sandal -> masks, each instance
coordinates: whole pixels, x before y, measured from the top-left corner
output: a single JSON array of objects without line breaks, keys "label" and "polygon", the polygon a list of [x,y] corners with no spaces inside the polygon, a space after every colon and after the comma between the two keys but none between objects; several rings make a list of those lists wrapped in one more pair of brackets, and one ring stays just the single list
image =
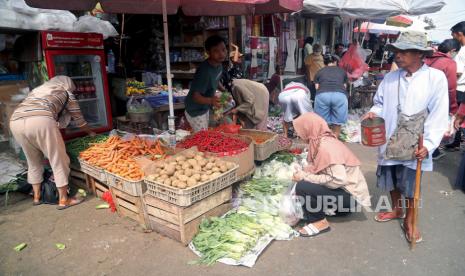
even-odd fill
[{"label": "sandal", "polygon": [[33,206],[37,206],[42,204],[41,199],[40,201],[40,197],[36,199],[34,196],[33,201]]},{"label": "sandal", "polygon": [[388,216],[388,214],[392,214],[392,212],[379,212],[374,218],[375,221],[380,222],[386,222],[397,219],[403,219],[405,218],[405,214],[404,214],[400,216]]},{"label": "sandal", "polygon": [[[401,228],[404,232],[405,237],[408,242],[411,243],[412,241],[410,237],[405,229],[404,223],[401,223]],[[415,243],[419,243],[423,241],[423,239],[421,235],[417,238],[417,239]]]},{"label": "sandal", "polygon": [[307,234],[302,233],[299,231],[300,236],[303,237],[313,237],[323,233],[331,231],[329,226],[326,228],[322,230],[317,229],[313,224],[309,224],[305,226],[300,230],[304,229]]},{"label": "sandal", "polygon": [[58,210],[63,210],[73,206],[81,204],[83,201],[84,203],[84,199],[70,198],[66,199],[68,200],[62,201],[60,199],[59,204],[57,207]]}]

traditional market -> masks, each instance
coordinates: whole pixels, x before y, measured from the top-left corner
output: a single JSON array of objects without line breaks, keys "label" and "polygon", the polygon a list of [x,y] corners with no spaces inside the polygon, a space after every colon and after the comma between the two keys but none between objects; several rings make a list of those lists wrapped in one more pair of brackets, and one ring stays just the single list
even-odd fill
[{"label": "traditional market", "polygon": [[0,171],[0,275],[162,275],[185,274],[216,275],[463,275],[465,268],[464,212],[465,188],[465,4],[458,0],[407,1],[237,0],[100,0],[70,0],[63,2],[47,0],[0,0]]}]

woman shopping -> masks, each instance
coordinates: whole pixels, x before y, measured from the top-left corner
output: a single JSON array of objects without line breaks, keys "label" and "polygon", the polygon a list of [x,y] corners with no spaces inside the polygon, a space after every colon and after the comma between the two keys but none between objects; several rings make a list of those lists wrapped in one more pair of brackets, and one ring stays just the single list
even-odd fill
[{"label": "woman shopping", "polygon": [[283,111],[283,127],[284,135],[288,138],[289,130],[289,126],[294,119],[305,113],[313,111],[310,95],[310,91],[304,84],[296,82],[291,82],[285,86],[283,91],[279,95],[278,99],[281,107]]},{"label": "woman shopping", "polygon": [[59,128],[65,128],[72,119],[73,126],[80,128],[90,135],[95,135],[88,126],[81,112],[77,101],[72,93],[76,88],[73,82],[69,77],[63,76],[57,76],[33,90],[28,96],[16,109],[12,115],[10,121],[10,128],[15,140],[19,143],[22,148],[27,160],[28,170],[28,183],[32,184],[34,195],[33,204],[38,206],[41,202],[40,193],[43,180],[44,167],[43,162],[44,157],[48,158],[52,169],[55,181],[59,194],[59,203],[57,209],[62,210],[80,203],[84,200],[72,197],[68,197],[68,180],[70,172],[69,164],[70,160],[67,154],[64,142],[60,132]]},{"label": "woman shopping", "polygon": [[293,177],[294,181],[298,182],[295,189],[296,195],[306,200],[303,206],[304,221],[308,224],[299,230],[301,236],[308,237],[315,236],[330,230],[330,225],[326,218],[326,213],[345,214],[352,212],[356,204],[367,207],[371,206],[370,197],[366,181],[360,167],[360,161],[343,143],[338,140],[322,118],[314,113],[307,113],[294,120],[293,125],[298,136],[303,140],[309,143],[308,148],[308,166],[296,172]]},{"label": "woman shopping", "polygon": [[321,69],[315,76],[315,86],[317,91],[315,101],[315,113],[323,117],[338,138],[341,131],[341,126],[347,122],[348,110],[348,99],[346,93],[346,89],[347,75],[343,69],[337,67],[337,57],[332,55],[326,55],[324,58],[324,63],[326,67]]}]

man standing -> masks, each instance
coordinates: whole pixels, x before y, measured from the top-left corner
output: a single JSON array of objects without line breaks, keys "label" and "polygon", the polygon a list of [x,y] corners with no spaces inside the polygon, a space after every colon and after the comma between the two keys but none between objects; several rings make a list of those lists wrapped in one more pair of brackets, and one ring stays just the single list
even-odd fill
[{"label": "man standing", "polygon": [[343,44],[341,43],[337,43],[335,46],[334,50],[334,55],[336,55],[340,58],[342,58],[345,52],[345,49]]},{"label": "man standing", "polygon": [[197,132],[203,129],[207,129],[209,121],[209,111],[210,107],[219,105],[219,100],[215,95],[220,80],[222,75],[222,64],[226,57],[226,44],[224,39],[216,34],[208,38],[205,42],[205,49],[208,55],[208,59],[201,63],[197,69],[188,94],[185,101],[185,115],[194,132]]},{"label": "man standing", "polygon": [[[461,21],[463,22],[458,23],[451,28],[453,38],[459,42],[461,46],[460,50],[456,56],[455,59],[457,66],[457,92],[456,90],[457,97],[457,101],[458,105],[465,103],[465,21]],[[446,149],[452,151],[457,151],[460,149],[461,137],[461,131],[457,131],[454,142],[451,144],[446,146]]]},{"label": "man standing", "polygon": [[[379,222],[385,222],[395,219],[404,218],[402,226],[407,240],[415,238],[417,242],[421,242],[422,238],[418,229],[414,234],[412,229],[413,213],[413,201],[415,186],[415,172],[417,160],[423,160],[422,171],[429,171],[433,169],[431,154],[439,145],[448,125],[449,104],[448,97],[448,85],[447,80],[443,72],[425,65],[423,61],[425,56],[432,54],[432,48],[427,47],[427,39],[425,33],[409,31],[401,34],[396,43],[387,46],[389,50],[395,52],[395,61],[400,69],[387,74],[379,87],[374,99],[374,105],[364,118],[384,117],[388,143],[379,148],[377,176],[378,187],[390,192],[393,205],[393,211],[377,213],[375,220]],[[422,148],[418,148],[418,136],[423,133],[424,142]],[[402,207],[406,206],[406,214],[405,219]],[[402,196],[406,198],[402,202]]]}]

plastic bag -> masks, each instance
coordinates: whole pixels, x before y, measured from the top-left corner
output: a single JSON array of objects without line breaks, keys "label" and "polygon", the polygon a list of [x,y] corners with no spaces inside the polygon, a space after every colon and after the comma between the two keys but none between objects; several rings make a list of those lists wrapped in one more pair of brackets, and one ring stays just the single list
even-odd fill
[{"label": "plastic bag", "polygon": [[303,214],[302,205],[298,196],[296,196],[295,191],[297,183],[292,183],[287,189],[284,194],[280,203],[280,207],[279,214],[282,220],[287,224],[291,226],[295,225],[303,218]]},{"label": "plastic bag", "polygon": [[351,44],[348,50],[341,59],[339,63],[339,67],[343,68],[347,73],[348,77],[352,80],[357,80],[362,76],[364,72],[368,71],[368,66],[365,62],[360,55],[359,50],[358,51],[359,46],[357,45]]},{"label": "plastic bag", "polygon": [[88,15],[83,16],[79,17],[78,21],[74,22],[73,26],[74,32],[90,33],[88,32],[98,33],[102,34],[104,39],[106,39],[109,37],[113,37],[118,36],[118,33],[111,23],[107,21]]},{"label": "plastic bag", "polygon": [[133,113],[148,113],[152,112],[152,108],[151,106],[145,99],[141,98],[136,98],[133,96],[131,96],[131,97],[127,103],[127,108],[128,112]]}]

